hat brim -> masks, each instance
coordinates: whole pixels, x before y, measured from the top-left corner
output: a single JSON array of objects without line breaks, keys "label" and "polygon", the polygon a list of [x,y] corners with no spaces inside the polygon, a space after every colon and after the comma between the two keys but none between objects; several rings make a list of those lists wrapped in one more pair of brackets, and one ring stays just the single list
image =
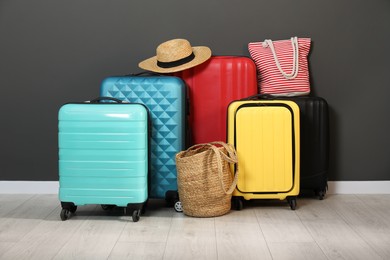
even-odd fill
[{"label": "hat brim", "polygon": [[157,57],[155,56],[151,58],[147,59],[143,61],[138,64],[139,67],[145,70],[151,71],[159,73],[170,73],[177,72],[194,67],[208,60],[211,56],[211,49],[205,46],[194,46],[196,47],[192,47],[195,58],[189,62],[181,65],[169,68],[163,68],[158,66],[157,63]]}]

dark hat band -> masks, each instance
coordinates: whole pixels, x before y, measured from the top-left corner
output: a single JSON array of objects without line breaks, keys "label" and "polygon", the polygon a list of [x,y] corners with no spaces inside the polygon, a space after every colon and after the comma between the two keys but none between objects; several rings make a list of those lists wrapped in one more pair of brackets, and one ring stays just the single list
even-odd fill
[{"label": "dark hat band", "polygon": [[158,66],[162,68],[170,68],[179,66],[187,63],[193,60],[195,57],[194,53],[192,52],[190,55],[179,60],[174,61],[170,62],[162,62],[157,60],[157,66]]}]

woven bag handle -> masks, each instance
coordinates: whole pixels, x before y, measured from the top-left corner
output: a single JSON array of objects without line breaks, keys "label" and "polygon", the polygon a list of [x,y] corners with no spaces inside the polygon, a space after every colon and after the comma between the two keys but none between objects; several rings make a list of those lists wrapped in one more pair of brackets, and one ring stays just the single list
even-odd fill
[{"label": "woven bag handle", "polygon": [[220,152],[220,154],[224,159],[225,160],[230,163],[234,163],[232,164],[238,163],[238,160],[236,152],[234,148],[231,144],[222,142],[212,142],[209,144],[215,145],[215,144],[223,146],[225,148],[229,155],[227,155],[224,153]]},{"label": "woven bag handle", "polygon": [[298,42],[298,38],[296,37],[291,37],[291,40],[293,52],[293,66],[292,70],[290,74],[285,73],[281,67],[274,48],[272,40],[268,39],[266,39],[263,43],[263,47],[269,47],[273,55],[274,59],[275,62],[278,69],[285,78],[290,80],[296,78],[298,74],[298,66],[299,62],[298,61],[299,53]]},{"label": "woven bag handle", "polygon": [[[228,162],[233,163],[238,163],[236,154],[233,159],[227,156],[211,142],[209,145],[216,155],[218,170],[219,177],[222,188],[225,194],[232,194],[237,184],[238,178],[238,169],[234,174],[234,178],[232,184],[228,190],[227,191],[223,180],[223,171],[222,158]],[[231,149],[232,147],[226,144],[223,144],[219,143],[228,151],[229,155],[234,153],[235,155],[235,151]]]},{"label": "woven bag handle", "polygon": [[222,142],[216,141],[214,142],[197,144],[192,146],[186,150],[186,152],[196,150],[201,149],[207,146],[221,145],[222,146],[226,149],[229,155],[223,154],[225,153],[220,153],[220,154],[227,162],[235,164],[236,163],[238,163],[237,155],[235,150],[233,146],[230,144],[229,144]]}]

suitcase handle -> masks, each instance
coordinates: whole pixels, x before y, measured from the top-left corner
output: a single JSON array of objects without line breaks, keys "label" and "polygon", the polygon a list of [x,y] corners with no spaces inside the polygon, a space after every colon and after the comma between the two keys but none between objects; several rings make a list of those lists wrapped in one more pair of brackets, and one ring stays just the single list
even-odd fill
[{"label": "suitcase handle", "polygon": [[276,98],[275,96],[268,94],[257,94],[241,99],[242,100],[262,100],[260,99],[267,100],[272,100]]},{"label": "suitcase handle", "polygon": [[113,101],[117,103],[123,103],[123,101],[116,98],[110,97],[99,97],[94,99],[88,102],[91,103],[100,103],[100,101],[108,100]]},{"label": "suitcase handle", "polygon": [[163,76],[160,74],[155,72],[147,71],[142,71],[144,72],[132,73],[124,76]]}]

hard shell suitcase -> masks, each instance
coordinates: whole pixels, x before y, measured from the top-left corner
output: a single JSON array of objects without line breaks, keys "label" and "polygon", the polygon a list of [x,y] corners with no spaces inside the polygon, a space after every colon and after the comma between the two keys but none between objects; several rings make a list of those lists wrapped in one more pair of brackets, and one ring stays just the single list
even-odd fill
[{"label": "hard shell suitcase", "polygon": [[300,170],[300,145],[299,141],[300,135],[300,123],[299,108],[297,104],[291,101],[275,100],[271,101],[255,100],[243,100],[232,102],[228,107],[228,125],[227,135],[228,142],[234,145],[236,149],[238,158],[238,179],[237,186],[233,194],[233,199],[232,203],[234,208],[241,209],[243,205],[242,198],[246,200],[257,199],[278,199],[282,200],[287,199],[291,209],[295,210],[296,204],[296,197],[299,193]]},{"label": "hard shell suitcase", "polygon": [[177,211],[181,211],[177,191],[177,175],[175,159],[175,154],[186,149],[187,95],[186,84],[179,78],[171,76],[151,75],[144,75],[115,76],[109,77],[103,80],[100,91],[100,95],[117,98],[126,101],[143,103],[148,107],[151,113],[152,126],[151,143],[151,181],[150,198],[164,198],[170,203],[174,203]]},{"label": "hard shell suitcase", "polygon": [[291,100],[298,104],[300,111],[300,131],[301,135],[300,140],[300,156],[301,160],[300,165],[300,189],[314,191],[317,196],[322,200],[326,194],[327,186],[329,163],[329,120],[328,103],[323,97],[306,96],[304,97],[287,97],[282,99],[287,100]]},{"label": "hard shell suitcase", "polygon": [[252,95],[257,94],[257,80],[256,67],[252,59],[247,57],[233,56],[212,56],[208,61],[190,69],[173,74],[183,79],[189,87],[190,105],[190,109],[189,122],[193,144],[205,143],[215,141],[226,141],[226,109],[230,102]]},{"label": "hard shell suitcase", "polygon": [[101,97],[90,102],[72,103],[65,104],[60,108],[58,116],[59,174],[59,197],[62,206],[61,219],[65,220],[69,217],[70,213],[74,213],[79,205],[94,204],[101,204],[103,208],[108,205],[116,205],[131,210],[134,223],[139,220],[140,213],[148,199],[149,143],[149,117],[147,108],[142,104],[129,103],[125,104],[118,100],[114,103],[100,103]]}]

